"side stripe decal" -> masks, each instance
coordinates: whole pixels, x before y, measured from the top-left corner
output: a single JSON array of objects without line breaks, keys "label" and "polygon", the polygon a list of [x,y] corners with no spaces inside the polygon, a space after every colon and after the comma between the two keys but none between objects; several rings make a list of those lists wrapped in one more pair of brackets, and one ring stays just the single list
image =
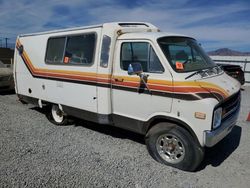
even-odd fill
[{"label": "side stripe decal", "polygon": [[[27,53],[23,48],[23,47],[18,39],[16,46],[17,50],[23,49],[19,53],[24,63],[31,74],[34,77],[42,79],[56,80],[76,83],[90,85],[94,85],[99,87],[103,87],[134,92],[145,94],[155,95],[167,97],[171,97],[179,99],[188,100],[200,100],[206,98],[214,98],[220,101],[228,97],[228,93],[226,91],[214,84],[202,82],[202,88],[199,86],[200,82],[189,81],[187,82],[175,82],[173,86],[171,81],[149,79],[148,84],[151,91],[150,93],[140,82],[139,78],[129,77],[130,76],[123,77],[115,76],[111,77],[111,75],[107,74],[100,74],[87,72],[71,71],[61,70],[57,70],[38,68],[34,67]],[[115,78],[123,78],[124,82],[117,82]]]}]

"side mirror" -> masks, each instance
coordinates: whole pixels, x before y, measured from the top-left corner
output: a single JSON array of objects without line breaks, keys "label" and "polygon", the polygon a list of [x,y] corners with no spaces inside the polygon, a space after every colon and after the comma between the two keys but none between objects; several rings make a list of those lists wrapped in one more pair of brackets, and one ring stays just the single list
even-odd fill
[{"label": "side mirror", "polygon": [[142,74],[143,72],[143,71],[142,67],[140,63],[131,63],[130,65],[129,63],[128,70],[128,74],[131,75],[137,75],[141,78],[140,79],[141,84],[140,83],[139,90],[141,86],[143,83],[151,94],[151,91],[147,83],[147,79],[149,75]]},{"label": "side mirror", "polygon": [[129,63],[128,70],[128,74],[131,75],[136,75],[134,74],[139,75],[143,72],[142,67],[140,63],[131,63],[130,65]]}]

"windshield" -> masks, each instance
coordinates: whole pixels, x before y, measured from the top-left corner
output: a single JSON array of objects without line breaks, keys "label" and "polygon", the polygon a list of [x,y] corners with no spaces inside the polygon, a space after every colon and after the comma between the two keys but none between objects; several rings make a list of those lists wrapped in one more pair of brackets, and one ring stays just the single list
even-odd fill
[{"label": "windshield", "polygon": [[216,65],[208,56],[203,50],[197,43],[195,39],[184,37],[162,37],[157,40],[163,52],[168,60],[170,64],[176,72],[189,72],[196,71],[213,67],[217,66]]}]

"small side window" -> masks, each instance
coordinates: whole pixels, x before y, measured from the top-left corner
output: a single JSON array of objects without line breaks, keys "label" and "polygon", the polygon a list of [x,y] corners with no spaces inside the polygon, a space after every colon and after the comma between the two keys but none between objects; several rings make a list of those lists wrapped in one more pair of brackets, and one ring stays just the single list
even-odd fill
[{"label": "small side window", "polygon": [[50,38],[48,41],[46,57],[46,62],[49,63],[53,64],[56,63],[62,63],[63,61],[64,53],[64,49],[66,37],[61,37],[59,38]]},{"label": "small side window", "polygon": [[105,68],[108,67],[109,56],[110,50],[111,38],[109,36],[105,35],[104,34],[102,41],[101,57],[100,62],[100,66]]}]

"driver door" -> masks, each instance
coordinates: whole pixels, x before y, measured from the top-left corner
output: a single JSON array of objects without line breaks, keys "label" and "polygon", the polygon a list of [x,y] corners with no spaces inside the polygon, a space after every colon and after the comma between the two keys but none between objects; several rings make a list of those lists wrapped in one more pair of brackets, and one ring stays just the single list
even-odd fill
[{"label": "driver door", "polygon": [[[168,70],[162,62],[163,58],[159,58],[153,45],[150,41],[144,40],[131,41],[127,40],[118,40],[116,44],[116,51],[114,59],[114,68],[112,78],[112,96],[113,120],[116,125],[133,131],[140,132],[140,123],[147,121],[158,113],[168,113],[171,111],[172,99],[172,76]],[[128,68],[131,63],[140,63],[142,67],[143,71],[147,78],[146,82],[147,86],[143,84],[138,75],[128,75]]]}]

